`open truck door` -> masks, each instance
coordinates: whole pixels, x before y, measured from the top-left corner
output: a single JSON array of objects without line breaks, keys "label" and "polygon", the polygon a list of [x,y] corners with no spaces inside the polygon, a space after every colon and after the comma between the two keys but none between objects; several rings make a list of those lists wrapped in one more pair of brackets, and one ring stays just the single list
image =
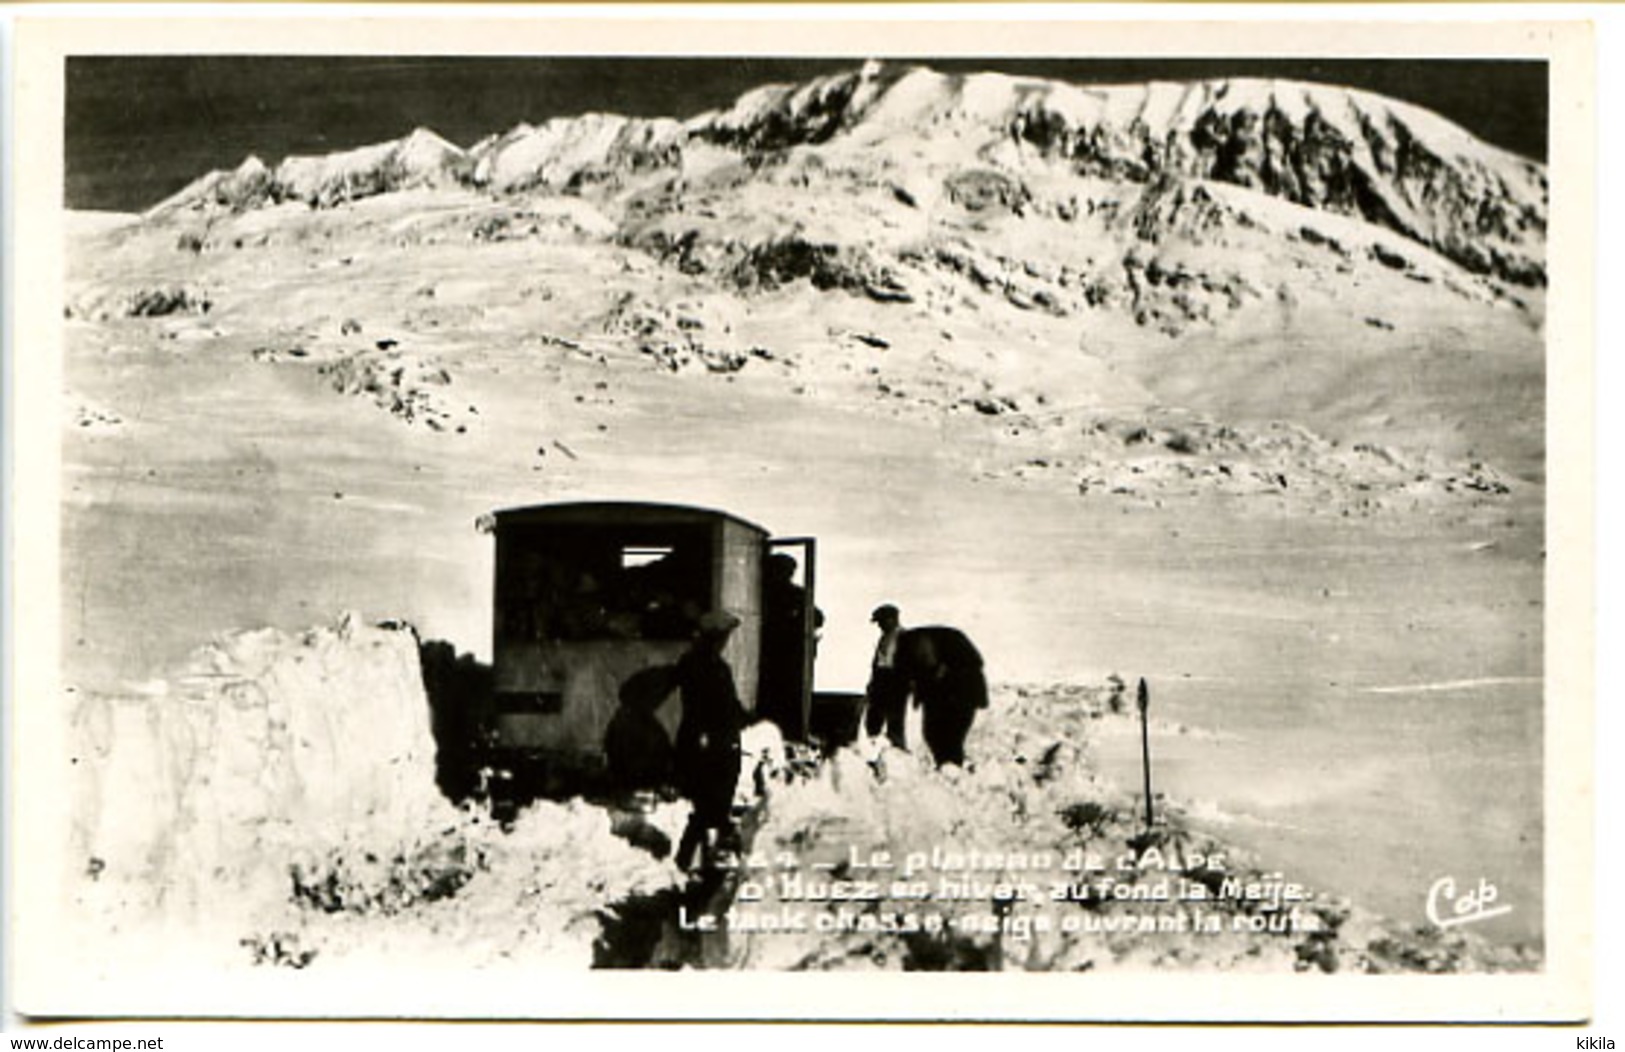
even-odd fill
[{"label": "open truck door", "polygon": [[[806,740],[811,726],[815,655],[821,618],[816,603],[816,539],[809,537],[769,538],[767,543],[769,558],[764,561],[763,602],[764,609],[763,672],[759,703],[773,707],[787,739]],[[786,564],[775,556],[791,558],[799,570],[799,585],[792,576],[775,577]]]}]

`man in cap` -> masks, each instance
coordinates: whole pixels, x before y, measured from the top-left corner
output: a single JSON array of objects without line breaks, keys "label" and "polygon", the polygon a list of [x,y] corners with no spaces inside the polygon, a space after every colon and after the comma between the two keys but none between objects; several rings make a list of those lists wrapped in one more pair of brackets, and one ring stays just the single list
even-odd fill
[{"label": "man in cap", "polygon": [[[701,616],[695,641],[678,661],[676,675],[683,710],[676,735],[675,754],[679,786],[693,806],[675,858],[679,868],[690,869],[697,849],[706,848],[714,831],[719,848],[728,846],[733,836],[732,802],[741,767],[740,739],[747,716],[738,696],[732,671],[722,654],[729,638],[741,621],[725,610],[713,610]],[[708,849],[701,862],[713,857]]]},{"label": "man in cap", "polygon": [[612,785],[619,791],[627,793],[657,789],[671,784],[674,761],[673,742],[656,714],[674,688],[676,666],[660,665],[643,669],[627,678],[619,689],[619,705],[606,729],[604,750]]},{"label": "man in cap", "polygon": [[879,627],[880,633],[873,659],[866,694],[865,731],[871,738],[884,733],[890,742],[899,749],[906,748],[905,718],[909,684],[898,666],[898,643],[902,633],[899,608],[889,603],[874,608],[870,620]]}]

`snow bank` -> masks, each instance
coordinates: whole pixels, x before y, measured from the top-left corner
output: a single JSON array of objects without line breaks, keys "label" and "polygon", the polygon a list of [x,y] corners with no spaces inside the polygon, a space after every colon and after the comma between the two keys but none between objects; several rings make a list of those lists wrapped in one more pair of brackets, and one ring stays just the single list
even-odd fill
[{"label": "snow bank", "polygon": [[[76,793],[72,814],[73,878],[67,883],[86,936],[81,951],[100,968],[274,966],[317,970],[398,968],[403,960],[432,970],[492,966],[589,968],[616,904],[680,885],[676,867],[616,835],[612,813],[580,801],[534,803],[504,827],[478,808],[453,808],[435,789],[435,750],[415,631],[401,624],[368,625],[351,613],[332,626],[295,634],[269,629],[233,634],[198,652],[181,675],[126,697],[85,699],[74,714]],[[686,806],[672,803],[638,819],[644,839],[675,839],[687,818]],[[166,957],[156,964],[149,953],[161,934]]]},{"label": "snow bank", "polygon": [[[335,874],[339,893],[323,901],[307,901],[302,910],[261,918],[257,931],[290,931],[318,973],[343,969],[363,976],[398,967],[402,960],[423,962],[432,970],[451,974],[471,968],[586,970],[597,962],[607,922],[614,921],[625,903],[679,887],[683,877],[669,860],[659,860],[612,834],[611,817],[602,809],[576,800],[565,803],[542,801],[527,807],[506,830],[473,811],[458,815],[454,823],[419,841],[416,853],[368,862],[352,854],[318,862],[311,875]],[[686,820],[686,806],[666,806],[647,820],[673,840]],[[312,887],[320,890],[332,885],[320,879]]]},{"label": "snow bank", "polygon": [[240,890],[284,883],[294,854],[339,850],[363,842],[381,846],[406,842],[453,812],[434,790],[434,752],[415,636],[411,628],[368,626],[351,614],[333,626],[296,634],[267,629],[231,635],[197,653],[181,676],[142,697],[84,699],[74,717],[80,779],[73,817],[73,840],[96,879],[129,882],[147,905],[203,906],[223,887]]},{"label": "snow bank", "polygon": [[1477,971],[1531,968],[1535,957],[1521,950],[1492,947],[1456,932],[1403,930],[1342,900],[1265,871],[1249,855],[1188,829],[1177,809],[1162,800],[1157,827],[1148,836],[1141,825],[1139,799],[1096,775],[1086,744],[1108,724],[1124,722],[1121,682],[1100,687],[1001,688],[967,744],[970,766],[936,769],[921,756],[874,744],[837,753],[813,778],[774,789],[727,924],[743,967],[780,970],[1146,970],[1301,972]]}]

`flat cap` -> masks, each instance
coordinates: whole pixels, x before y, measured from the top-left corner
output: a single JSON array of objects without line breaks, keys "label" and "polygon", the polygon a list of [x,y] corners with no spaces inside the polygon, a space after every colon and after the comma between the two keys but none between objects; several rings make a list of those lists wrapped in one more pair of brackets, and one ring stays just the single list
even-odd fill
[{"label": "flat cap", "polygon": [[718,609],[709,611],[700,617],[698,625],[701,632],[707,634],[724,634],[738,628],[741,622],[737,616],[725,610]]}]

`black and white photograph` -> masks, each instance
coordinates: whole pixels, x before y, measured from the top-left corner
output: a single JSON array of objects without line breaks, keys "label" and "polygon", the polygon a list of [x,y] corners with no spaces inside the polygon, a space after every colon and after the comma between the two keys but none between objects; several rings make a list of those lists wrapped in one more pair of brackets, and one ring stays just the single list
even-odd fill
[{"label": "black and white photograph", "polygon": [[[60,33],[30,90],[53,119],[40,173],[52,242],[18,272],[40,343],[17,345],[20,403],[55,450],[19,512],[38,581],[15,703],[17,826],[31,854],[18,926],[20,1009],[43,1014],[544,1018],[1575,1019],[1589,1012],[1590,753],[1553,765],[1590,721],[1589,611],[1566,590],[1589,572],[1584,386],[1590,87],[1575,26],[979,24],[688,24],[623,45],[626,23],[550,25],[545,18],[453,27],[413,21],[259,27]],[[851,996],[813,1001],[782,984],[741,1005],[732,984],[793,972],[840,973]],[[1265,979],[1272,996],[1232,997],[1230,984]],[[939,972],[1004,973],[942,988]]]}]

